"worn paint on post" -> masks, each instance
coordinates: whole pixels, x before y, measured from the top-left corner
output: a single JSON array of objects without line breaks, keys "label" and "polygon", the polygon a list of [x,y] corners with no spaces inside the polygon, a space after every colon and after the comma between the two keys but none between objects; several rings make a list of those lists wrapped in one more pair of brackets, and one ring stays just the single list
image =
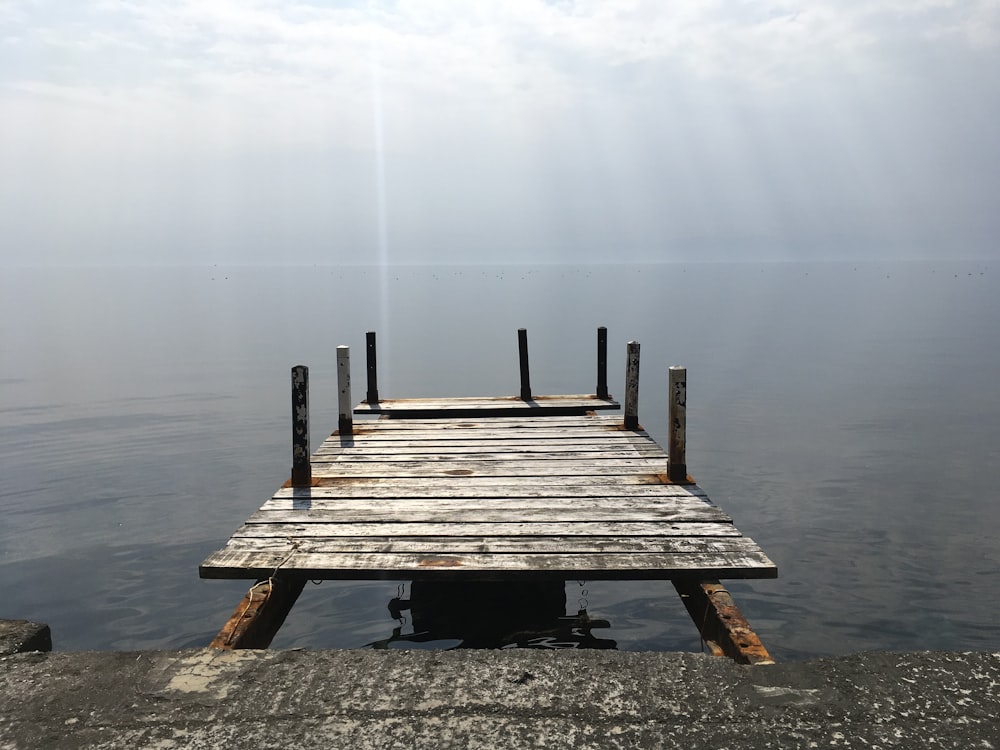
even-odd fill
[{"label": "worn paint on post", "polygon": [[341,435],[352,434],[353,430],[353,424],[350,373],[350,351],[348,346],[342,345],[337,347],[338,398],[339,409],[338,428]]},{"label": "worn paint on post", "polygon": [[686,367],[672,366],[669,370],[669,391],[668,414],[669,423],[668,446],[668,473],[671,481],[683,483],[687,481],[686,448]]},{"label": "worn paint on post", "polygon": [[639,428],[638,413],[638,395],[640,352],[640,344],[634,340],[627,343],[627,353],[624,416],[624,425],[626,430],[635,430]]},{"label": "worn paint on post", "polygon": [[311,481],[309,422],[308,383],[309,374],[307,366],[299,365],[291,368],[292,400],[292,444],[293,464],[291,474],[291,484],[296,487],[309,486]]}]

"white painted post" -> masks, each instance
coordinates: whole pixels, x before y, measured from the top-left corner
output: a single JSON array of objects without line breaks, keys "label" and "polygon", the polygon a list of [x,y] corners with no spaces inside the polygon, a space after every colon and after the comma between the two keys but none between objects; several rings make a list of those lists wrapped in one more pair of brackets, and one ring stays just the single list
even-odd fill
[{"label": "white painted post", "polygon": [[338,427],[340,435],[353,434],[352,402],[351,395],[350,370],[350,351],[348,346],[342,345],[337,347],[338,395],[339,412]]},{"label": "white painted post", "polygon": [[308,390],[308,367],[301,365],[291,368],[292,402],[292,442],[293,464],[291,472],[291,484],[295,487],[307,487],[311,485],[311,477]]},{"label": "white painted post", "polygon": [[669,370],[669,393],[668,412],[669,426],[668,449],[668,474],[671,481],[682,483],[687,480],[686,450],[686,367],[672,366]]},{"label": "white painted post", "polygon": [[625,387],[624,428],[630,430],[635,430],[639,428],[638,415],[638,397],[640,350],[640,344],[635,341],[628,341],[627,348],[626,379]]}]

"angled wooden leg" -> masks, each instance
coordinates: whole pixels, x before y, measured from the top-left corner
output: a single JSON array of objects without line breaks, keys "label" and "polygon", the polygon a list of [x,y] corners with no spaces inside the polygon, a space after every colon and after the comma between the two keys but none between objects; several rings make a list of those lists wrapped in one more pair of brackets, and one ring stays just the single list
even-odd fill
[{"label": "angled wooden leg", "polygon": [[673,584],[699,631],[703,640],[713,655],[728,656],[738,663],[754,665],[773,664],[774,661],[737,606],[728,591],[717,580],[674,580]]},{"label": "angled wooden leg", "polygon": [[280,628],[304,587],[306,579],[301,577],[271,578],[257,582],[247,593],[223,628],[211,643],[210,647],[228,650],[237,649],[266,649]]}]

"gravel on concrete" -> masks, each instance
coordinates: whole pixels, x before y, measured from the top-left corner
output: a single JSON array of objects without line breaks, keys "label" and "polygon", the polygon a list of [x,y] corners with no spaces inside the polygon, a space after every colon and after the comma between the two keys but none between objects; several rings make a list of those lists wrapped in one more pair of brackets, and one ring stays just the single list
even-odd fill
[{"label": "gravel on concrete", "polygon": [[696,654],[565,650],[441,651],[221,651],[201,649],[175,652],[16,653],[0,657],[0,749],[53,748],[339,748],[664,748],[788,748],[867,747],[1000,748],[1000,653],[875,653],[758,667],[739,666],[726,659]]}]

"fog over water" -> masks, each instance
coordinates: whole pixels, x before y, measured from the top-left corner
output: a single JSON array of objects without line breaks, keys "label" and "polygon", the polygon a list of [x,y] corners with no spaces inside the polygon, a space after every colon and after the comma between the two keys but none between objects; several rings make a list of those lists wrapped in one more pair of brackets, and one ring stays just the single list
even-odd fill
[{"label": "fog over water", "polygon": [[[683,363],[689,370],[688,469],[710,495],[778,563],[779,579],[728,585],[767,646],[782,659],[869,649],[997,649],[993,614],[1000,606],[997,486],[1000,481],[1000,293],[996,269],[986,262],[925,262],[369,267],[212,267],[85,269],[9,269],[0,278],[0,593],[5,616],[50,622],[57,649],[178,647],[207,644],[246,590],[246,582],[200,581],[196,569],[286,479],[290,464],[288,374],[292,364],[310,365],[315,447],[336,423],[335,346],[351,345],[357,383],[363,382],[364,331],[379,331],[380,392],[384,396],[517,394],[516,328],[529,329],[533,390],[538,393],[594,391],[596,326],[609,327],[611,392],[620,398],[627,340],[642,343],[640,421],[662,444],[666,438],[666,367]],[[612,626],[598,634],[625,649],[699,649],[694,629],[668,583],[570,583],[566,586],[568,614],[581,607]],[[399,592],[396,582],[328,583],[307,588],[274,645],[355,648],[387,637],[397,625],[386,605]]]}]

